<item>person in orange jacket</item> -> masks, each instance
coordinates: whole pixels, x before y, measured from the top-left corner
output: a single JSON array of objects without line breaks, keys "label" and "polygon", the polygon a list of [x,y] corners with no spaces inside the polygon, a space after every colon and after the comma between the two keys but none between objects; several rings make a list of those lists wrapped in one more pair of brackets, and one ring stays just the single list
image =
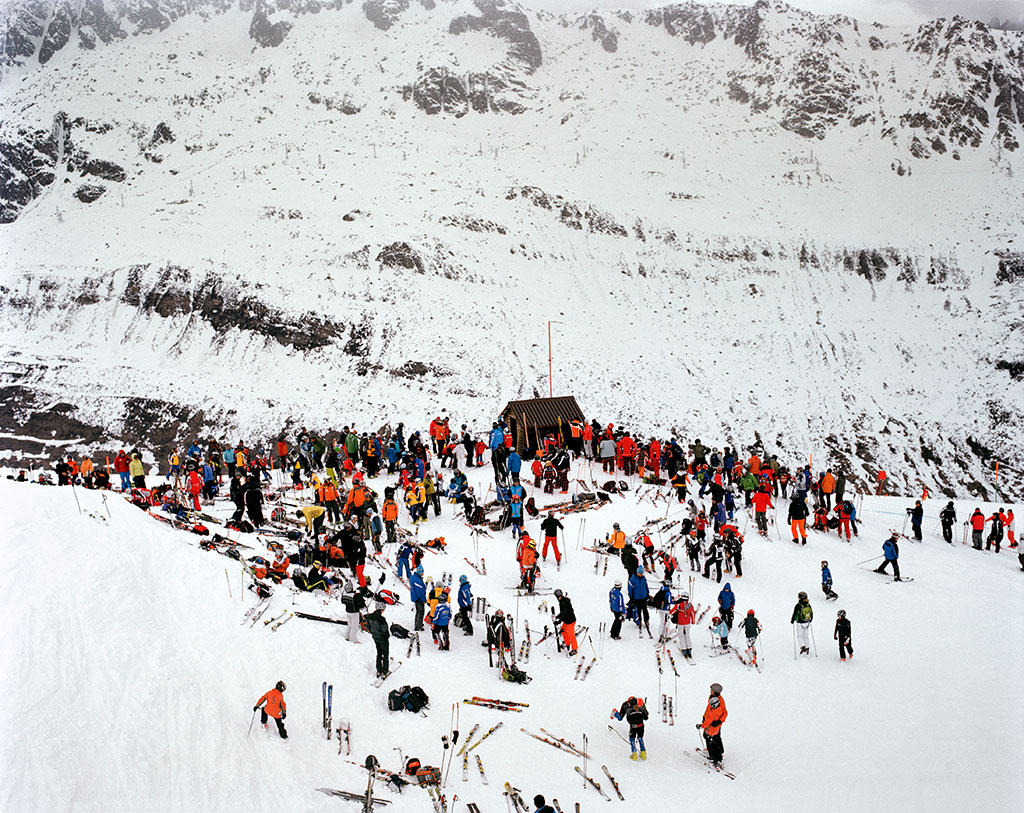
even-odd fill
[{"label": "person in orange jacket", "polygon": [[820,492],[827,512],[831,512],[832,508],[831,500],[836,488],[836,479],[831,470],[827,469],[820,482]]},{"label": "person in orange jacket", "polygon": [[710,697],[702,721],[696,725],[697,729],[702,731],[707,748],[707,755],[712,764],[717,768],[721,768],[724,755],[724,748],[721,737],[721,728],[727,718],[728,714],[724,700],[721,696],[722,686],[718,682],[710,685]]},{"label": "person in orange jacket", "polygon": [[620,528],[619,523],[614,523],[612,532],[608,538],[609,552],[615,555],[620,555],[622,550],[625,546],[626,542],[626,536]]},{"label": "person in orange jacket", "polygon": [[264,694],[253,708],[254,712],[260,709],[261,715],[261,722],[266,729],[268,722],[268,716],[274,718],[281,738],[286,740],[288,736],[283,722],[286,717],[286,704],[283,697],[283,693],[286,689],[285,681],[278,681],[273,689]]}]

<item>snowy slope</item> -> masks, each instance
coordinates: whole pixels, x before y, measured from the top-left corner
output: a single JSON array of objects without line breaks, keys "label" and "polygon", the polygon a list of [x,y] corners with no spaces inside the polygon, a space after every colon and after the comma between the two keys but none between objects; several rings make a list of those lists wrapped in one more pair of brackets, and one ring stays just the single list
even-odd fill
[{"label": "snowy slope", "polygon": [[[1015,554],[986,554],[944,545],[933,528],[939,504],[928,502],[925,543],[902,545],[902,570],[915,581],[897,585],[855,564],[876,555],[890,525],[902,523],[903,500],[865,498],[860,537],[850,546],[812,532],[807,548],[791,546],[784,527],[766,541],[749,534],[742,579],[732,579],[739,616],[752,606],[764,625],[762,674],[750,671],[734,658],[709,659],[698,634],[693,669],[679,662],[677,726],[664,726],[656,713],[647,730],[648,763],[632,763],[622,742],[606,730],[608,711],[630,694],[657,697],[658,676],[651,644],[627,627],[621,642],[604,641],[604,654],[583,685],[573,681],[574,664],[538,646],[526,668],[534,682],[522,688],[500,683],[487,668],[485,651],[456,630],[450,653],[436,652],[429,642],[380,690],[369,689],[373,650],[368,638],[358,646],[344,642],[338,627],[295,619],[277,631],[239,624],[252,596],[241,590],[238,563],[195,547],[196,538],[156,522],[112,494],[106,523],[87,514],[105,512],[96,492],[77,492],[86,515],[79,515],[70,490],[0,482],[0,500],[20,510],[2,512],[6,588],[0,601],[0,661],[8,698],[0,713],[4,809],[349,809],[312,789],[323,786],[362,790],[366,779],[320,736],[320,682],[331,679],[336,689],[335,716],[352,719],[354,760],[373,752],[387,767],[398,767],[398,748],[436,765],[451,703],[473,694],[507,697],[532,704],[522,716],[463,706],[460,730],[505,723],[479,750],[491,784],[483,787],[472,765],[468,784],[455,764],[448,791],[489,811],[504,808],[500,785],[508,778],[530,798],[535,792],[596,810],[597,795],[580,787],[570,758],[518,732],[544,727],[578,743],[588,734],[594,760],[616,774],[631,809],[683,802],[754,811],[818,805],[826,798],[832,809],[1011,810],[1022,803],[1016,771],[1024,727],[1024,709],[1013,678],[1024,666],[1019,648],[1010,644],[1024,617]],[[618,574],[614,561],[604,578],[593,574],[593,555],[576,548],[619,521],[628,532],[666,510],[627,496],[599,510],[566,518],[567,564],[545,570],[540,584],[568,590],[582,625],[607,620],[606,592]],[[728,767],[738,775],[734,782],[708,772],[680,754],[698,743],[692,725],[702,714],[711,681],[722,682],[730,715],[723,732]],[[469,575],[477,594],[540,627],[544,615],[503,588],[516,580],[511,538],[499,535],[481,544],[490,576]],[[474,556],[468,533],[447,507],[422,530],[447,537],[448,555],[426,557],[427,575],[463,571],[463,555]],[[253,702],[279,678],[287,682],[289,742],[259,728],[245,736]],[[811,594],[818,657],[794,661],[788,621],[798,589]],[[385,710],[387,688],[420,683],[432,698],[427,719]],[[830,635],[836,607],[846,608],[853,623],[855,659],[840,665]],[[819,599],[818,562],[828,557],[841,599],[834,606]],[[410,788],[387,809],[400,812],[431,809],[423,792]],[[717,586],[698,578],[693,599],[706,605],[717,595]],[[409,604],[388,610],[393,620],[412,625]],[[309,608],[341,617],[340,605],[312,600]],[[292,601],[279,590],[271,610],[285,610]],[[392,653],[404,659],[404,642],[394,642]],[[962,501],[961,516],[975,506]]]},{"label": "snowy slope", "polygon": [[[878,466],[909,487],[923,481],[952,492],[990,493],[994,459],[1009,482],[1020,484],[1022,379],[1019,149],[1024,110],[1020,36],[955,19],[903,30],[811,15],[775,2],[750,8],[685,4],[642,15],[601,13],[564,18],[485,1],[438,4],[366,3],[311,12],[315,3],[269,13],[266,3],[199,14],[195,4],[158,3],[167,25],[138,22],[128,3],[123,36],[88,51],[72,39],[39,66],[40,37],[0,78],[6,223],[0,233],[4,432],[34,438],[32,415],[64,439],[123,437],[157,447],[201,430],[274,434],[286,423],[335,424],[339,405],[347,420],[378,424],[383,414],[416,418],[441,406],[472,421],[487,420],[507,399],[547,393],[546,321],[554,319],[555,389],[576,394],[588,415],[621,418],[647,431],[726,437],[743,446],[760,434],[774,449],[850,462],[853,476],[871,477]],[[256,18],[289,24],[280,45],[263,47],[252,26]],[[7,447],[40,454],[41,445],[19,439]]]}]

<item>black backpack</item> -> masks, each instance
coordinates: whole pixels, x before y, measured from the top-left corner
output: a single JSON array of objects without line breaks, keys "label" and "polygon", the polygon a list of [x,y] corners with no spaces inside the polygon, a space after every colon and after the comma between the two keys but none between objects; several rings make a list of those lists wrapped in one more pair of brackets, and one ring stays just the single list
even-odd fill
[{"label": "black backpack", "polygon": [[417,713],[429,704],[429,698],[422,688],[417,686],[406,686],[402,688],[402,694],[405,706],[407,710]]},{"label": "black backpack", "polygon": [[387,702],[389,710],[394,711],[404,710],[405,706],[401,690],[393,690],[389,692]]},{"label": "black backpack", "polygon": [[390,626],[390,632],[392,637],[400,639],[407,639],[410,637],[410,633],[408,629],[396,623],[392,623]]}]

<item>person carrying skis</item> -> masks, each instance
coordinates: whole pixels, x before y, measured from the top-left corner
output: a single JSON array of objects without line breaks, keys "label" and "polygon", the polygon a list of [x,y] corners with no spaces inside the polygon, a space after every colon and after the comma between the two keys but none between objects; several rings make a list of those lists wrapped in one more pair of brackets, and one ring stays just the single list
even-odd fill
[{"label": "person carrying skis", "polygon": [[688,660],[692,660],[692,645],[690,635],[690,629],[696,619],[696,611],[689,599],[689,594],[684,592],[674,606],[672,612],[672,618],[677,628],[677,637],[682,656]]},{"label": "person carrying skis", "polygon": [[729,646],[728,638],[730,630],[721,617],[717,615],[712,617],[709,627],[713,637],[718,637],[723,651],[728,650]]},{"label": "person carrying skis", "polygon": [[570,658],[577,653],[577,641],[575,635],[576,618],[571,601],[561,590],[555,589],[554,594],[559,604],[559,611],[553,622],[561,625],[561,632],[565,646],[568,648]]},{"label": "person carrying skis", "polygon": [[613,614],[613,620],[610,632],[610,638],[613,640],[620,640],[621,627],[626,613],[626,605],[621,591],[622,585],[622,581],[615,581],[612,589],[609,593],[609,603],[610,609]]},{"label": "person carrying skis", "polygon": [[921,500],[917,500],[913,508],[907,508],[906,511],[910,519],[914,536],[917,541],[922,541],[923,506]]},{"label": "person carrying skis", "polygon": [[726,583],[723,589],[718,596],[720,615],[730,632],[733,624],[735,604],[736,603],[735,596],[732,591],[730,583]]},{"label": "person carrying skis", "polygon": [[378,601],[374,611],[364,617],[366,628],[374,642],[376,651],[376,660],[375,665],[377,678],[384,678],[390,672],[389,640],[391,635],[388,623],[383,615],[385,604]]},{"label": "person carrying skis", "polygon": [[279,680],[274,687],[262,696],[253,707],[254,712],[258,710],[261,712],[261,722],[265,729],[268,724],[268,716],[274,718],[277,728],[282,739],[287,739],[288,735],[283,722],[286,717],[286,704],[283,697],[283,693],[286,689],[285,682]]},{"label": "person carrying skis", "polygon": [[616,720],[626,719],[630,727],[629,732],[629,742],[631,749],[631,759],[635,761],[639,758],[646,761],[647,755],[644,742],[645,722],[649,716],[644,700],[636,697],[629,697],[618,710],[613,709],[611,717]]},{"label": "person carrying skis", "polygon": [[853,654],[852,641],[852,631],[851,624],[847,617],[846,611],[841,609],[837,613],[837,619],[834,631],[834,640],[838,641],[840,661],[845,662],[848,658],[852,659]]},{"label": "person carrying skis", "polygon": [[890,564],[893,566],[894,581],[901,581],[900,572],[898,562],[899,553],[897,532],[893,532],[890,537],[883,544],[884,562],[873,571],[879,573],[884,573]]},{"label": "person carrying skis", "polygon": [[833,582],[828,563],[825,559],[821,561],[821,582],[822,590],[827,600],[834,600],[838,598],[838,594],[832,590],[832,586]]},{"label": "person carrying skis", "polygon": [[753,609],[749,609],[742,623],[743,628],[747,643],[747,651],[752,663],[756,665],[757,659],[756,641],[762,629]]},{"label": "person carrying skis", "polygon": [[810,642],[809,637],[811,624],[813,620],[813,609],[809,603],[807,593],[801,590],[798,594],[798,601],[794,608],[791,618],[791,624],[797,624],[796,629],[799,635],[800,645],[800,654],[810,654]]},{"label": "person carrying skis", "polygon": [[626,614],[634,620],[640,633],[646,628],[649,636],[653,637],[649,626],[649,619],[648,600],[650,593],[643,568],[638,568],[628,583],[628,590],[629,602]]},{"label": "person carrying skis", "polygon": [[554,511],[549,511],[547,518],[540,524],[544,535],[544,540],[542,552],[542,559],[546,561],[549,543],[553,549],[556,566],[560,566],[561,556],[558,546],[557,539],[557,534],[559,529],[564,530],[562,523],[556,518]]},{"label": "person carrying skis", "polygon": [[721,737],[721,729],[728,715],[724,700],[721,696],[722,686],[717,682],[710,685],[710,694],[707,706],[702,721],[696,724],[697,729],[702,731],[706,745],[708,758],[717,769],[721,768],[724,755],[724,747]]}]

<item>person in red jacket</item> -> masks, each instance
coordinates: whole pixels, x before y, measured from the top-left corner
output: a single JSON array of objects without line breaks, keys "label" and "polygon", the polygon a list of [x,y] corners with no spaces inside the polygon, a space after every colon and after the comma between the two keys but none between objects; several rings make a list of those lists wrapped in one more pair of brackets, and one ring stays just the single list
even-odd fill
[{"label": "person in red jacket", "polygon": [[288,736],[283,722],[286,717],[286,704],[283,697],[283,693],[286,689],[285,681],[278,681],[273,689],[264,694],[253,708],[253,711],[261,710],[261,722],[266,729],[268,722],[268,716],[274,719],[281,737],[286,740]]},{"label": "person in red jacket", "polygon": [[188,479],[188,491],[192,495],[195,512],[201,511],[201,506],[199,496],[203,488],[203,483],[201,475],[194,469],[189,472]]},{"label": "person in red jacket", "polygon": [[975,550],[982,550],[982,540],[986,519],[980,510],[977,506],[969,521],[972,528],[972,544]]},{"label": "person in red jacket", "polygon": [[755,523],[761,536],[768,536],[768,529],[766,515],[767,508],[775,508],[767,491],[758,491],[751,498],[755,512]]},{"label": "person in red jacket", "polygon": [[648,450],[647,459],[647,464],[655,480],[660,479],[660,467],[661,445],[657,438],[651,440]]},{"label": "person in red jacket", "polygon": [[627,431],[618,444],[618,454],[621,460],[621,466],[626,476],[630,476],[635,474],[635,458],[637,450],[636,443]]},{"label": "person in red jacket", "polygon": [[129,457],[123,449],[116,454],[114,461],[114,470],[120,477],[122,491],[129,491],[131,487],[129,468]]}]

